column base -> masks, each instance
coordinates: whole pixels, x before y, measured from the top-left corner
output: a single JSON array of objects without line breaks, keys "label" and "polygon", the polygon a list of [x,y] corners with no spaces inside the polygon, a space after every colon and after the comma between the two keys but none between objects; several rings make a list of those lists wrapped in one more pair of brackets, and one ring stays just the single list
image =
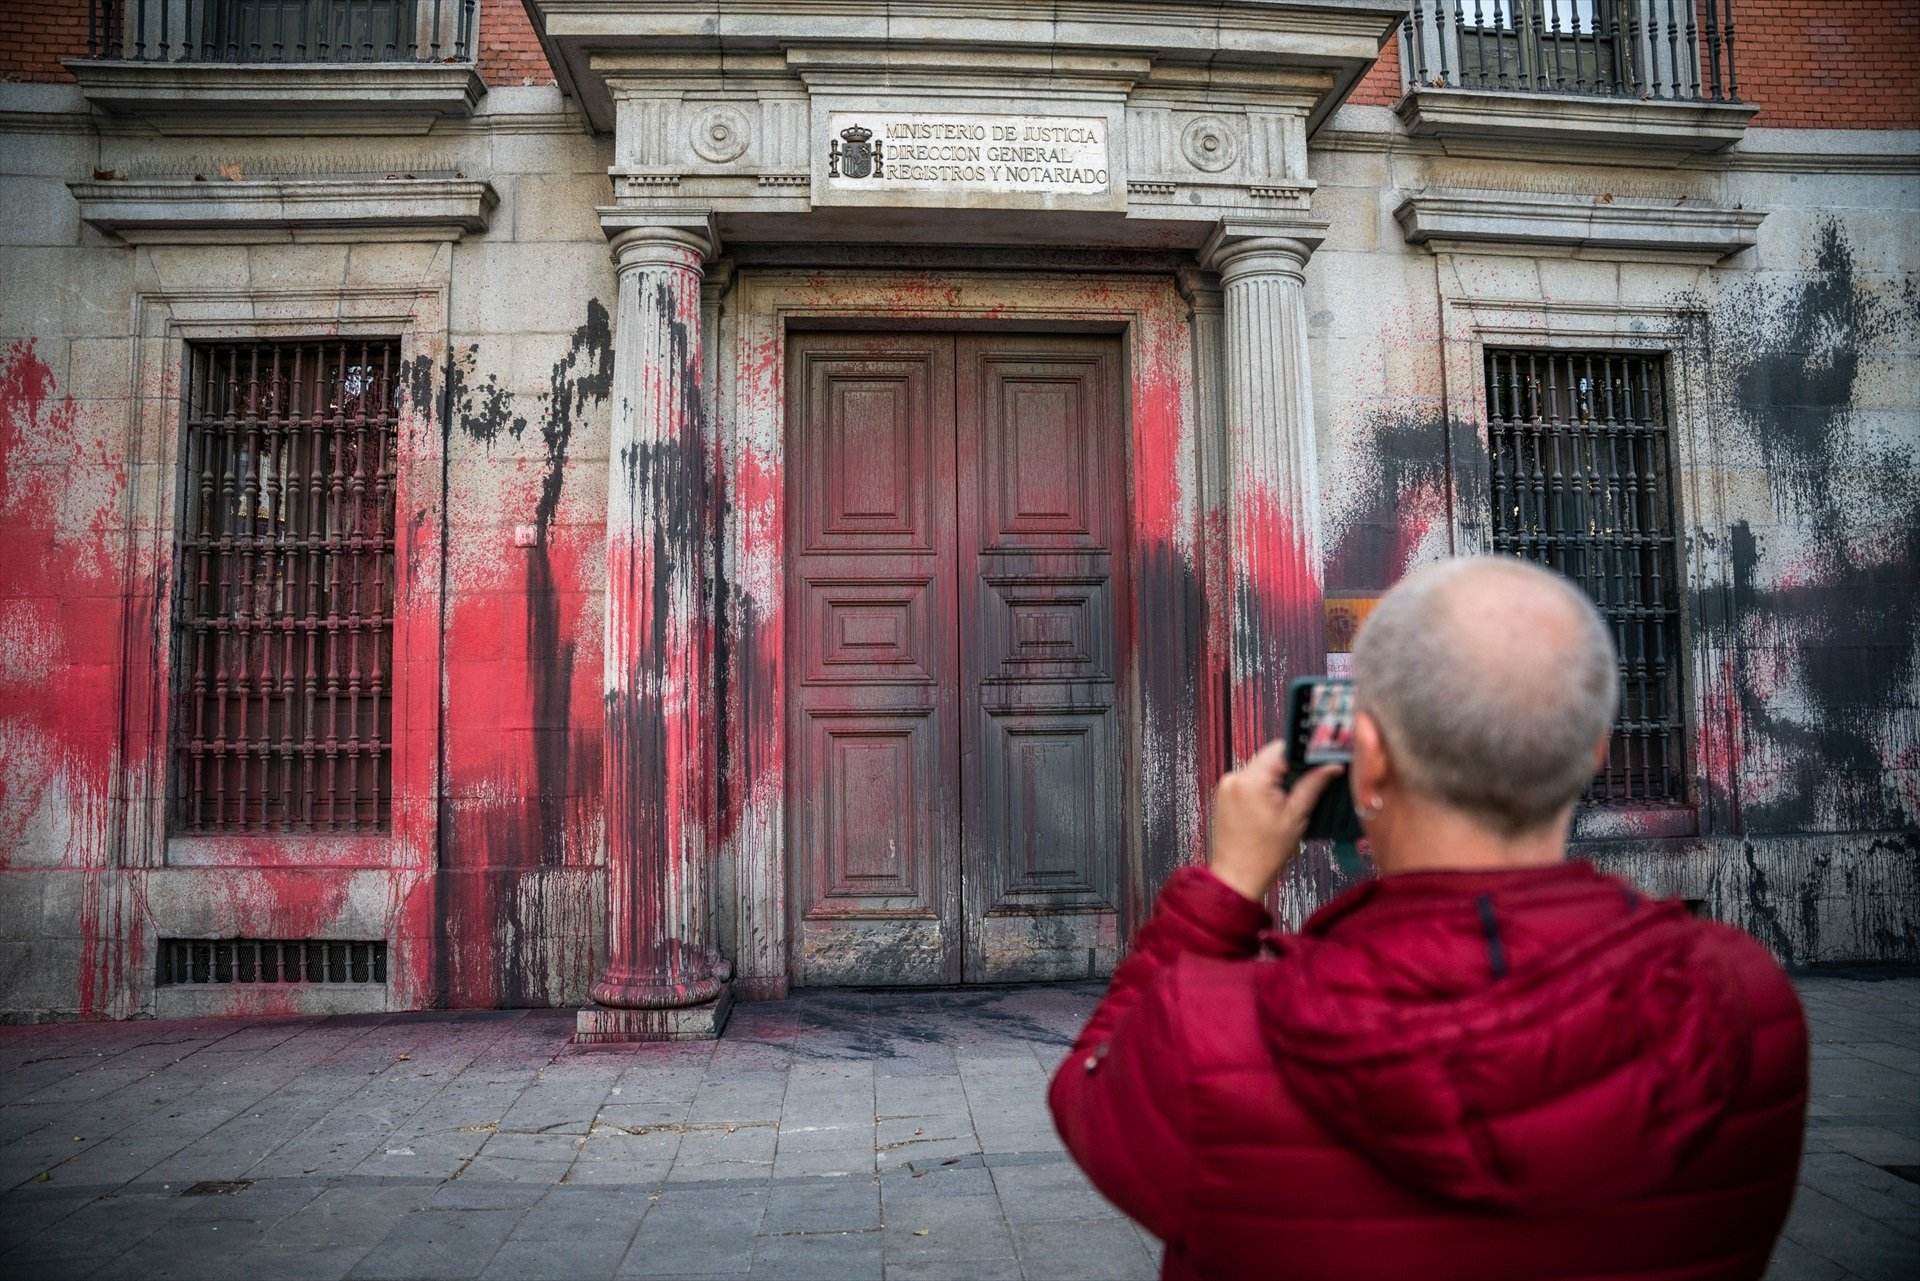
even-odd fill
[{"label": "column base", "polygon": [[699,1005],[675,1008],[639,1008],[629,1009],[595,1006],[578,1011],[574,1043],[581,1044],[715,1039],[719,1037],[729,1014],[732,1001],[731,986],[723,986],[715,999]]}]

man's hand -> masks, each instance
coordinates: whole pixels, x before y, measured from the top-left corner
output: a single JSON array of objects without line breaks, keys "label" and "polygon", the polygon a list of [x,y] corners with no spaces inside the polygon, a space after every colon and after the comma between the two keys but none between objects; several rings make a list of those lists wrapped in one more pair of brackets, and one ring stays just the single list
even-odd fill
[{"label": "man's hand", "polygon": [[1250,900],[1261,901],[1296,854],[1312,812],[1326,788],[1344,767],[1326,764],[1303,774],[1290,792],[1282,786],[1286,768],[1284,741],[1274,740],[1238,769],[1224,776],[1215,789],[1211,829],[1209,871]]}]

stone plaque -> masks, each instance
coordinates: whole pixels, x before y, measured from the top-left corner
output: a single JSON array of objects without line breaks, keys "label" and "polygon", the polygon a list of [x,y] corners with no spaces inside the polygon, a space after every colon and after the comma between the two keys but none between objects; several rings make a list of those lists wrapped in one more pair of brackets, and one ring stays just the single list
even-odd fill
[{"label": "stone plaque", "polygon": [[[825,113],[825,136],[816,139],[828,194],[851,203],[1006,205],[1110,204],[1116,183],[1108,149],[1113,121],[1107,116],[853,109]],[[925,202],[910,198],[914,193],[934,198]]]}]

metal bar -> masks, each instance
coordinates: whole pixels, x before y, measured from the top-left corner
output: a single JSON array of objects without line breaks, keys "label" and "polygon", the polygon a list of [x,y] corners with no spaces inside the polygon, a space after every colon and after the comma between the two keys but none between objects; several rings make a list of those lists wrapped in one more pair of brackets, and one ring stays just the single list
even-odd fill
[{"label": "metal bar", "polygon": [[1671,91],[1668,96],[1677,99],[1682,97],[1682,84],[1678,25],[1674,9],[1674,0],[1665,0],[1667,16],[1666,28],[1669,57],[1669,73],[1671,80]]},{"label": "metal bar", "polygon": [[1700,53],[1698,41],[1698,16],[1693,0],[1684,0],[1686,20],[1684,47],[1687,55],[1689,97],[1697,100],[1700,96]]},{"label": "metal bar", "polygon": [[1727,95],[1728,101],[1739,102],[1740,98],[1737,85],[1737,74],[1735,66],[1735,25],[1733,0],[1726,0],[1726,15],[1724,25],[1724,33],[1728,84]]},{"label": "metal bar", "polygon": [[1720,0],[1706,0],[1706,40],[1710,70],[1709,85],[1711,100],[1718,101],[1722,98],[1720,35],[1718,23],[1718,12]]},{"label": "metal bar", "polygon": [[1409,28],[1408,46],[1410,58],[1411,85],[1416,88],[1427,86],[1425,39],[1426,35],[1425,12],[1420,0],[1413,0]]}]

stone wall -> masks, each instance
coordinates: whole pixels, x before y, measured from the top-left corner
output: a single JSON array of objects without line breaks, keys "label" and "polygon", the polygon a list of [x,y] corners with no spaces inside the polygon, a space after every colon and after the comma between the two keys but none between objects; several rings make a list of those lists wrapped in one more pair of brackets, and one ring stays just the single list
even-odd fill
[{"label": "stone wall", "polygon": [[[595,206],[607,204],[613,150],[553,88],[495,83],[472,119],[441,119],[424,133],[314,134],[160,132],[94,115],[69,84],[0,85],[0,522],[11,548],[0,572],[0,1015],[11,1018],[125,1017],[173,1010],[153,982],[155,940],[174,935],[389,939],[395,960],[385,999],[396,1007],[580,1004],[604,954],[601,645],[615,276]],[[1695,898],[1795,961],[1919,958],[1920,692],[1912,602],[1919,593],[1920,208],[1909,133],[1755,129],[1728,155],[1646,165],[1517,152],[1463,157],[1406,136],[1384,106],[1353,105],[1338,112],[1310,149],[1313,212],[1331,227],[1306,267],[1327,589],[1366,594],[1470,539],[1458,460],[1472,457],[1473,416],[1460,410],[1448,307],[1492,298],[1516,315],[1617,316],[1675,328],[1675,353],[1702,377],[1705,436],[1683,479],[1693,768],[1701,798],[1696,831],[1659,837],[1593,827],[1592,853],[1661,892]],[[164,768],[164,656],[170,572],[168,373],[150,358],[152,317],[220,313],[236,332],[370,289],[432,299],[407,420],[409,499],[399,514],[409,578],[403,728],[419,772],[386,846],[357,864],[314,842],[251,841],[190,867],[172,855],[153,815]],[[479,179],[498,197],[484,230],[427,236],[129,245],[83,222],[68,183],[168,175],[217,185],[273,176],[367,173]],[[1711,267],[1687,255],[1409,246],[1394,215],[1410,195],[1438,188],[1766,210],[1757,244]],[[1332,889],[1330,872],[1303,862],[1293,903],[1301,908]],[[936,277],[961,258],[907,253],[892,269]],[[272,991],[228,996],[216,1008],[304,1008]],[[831,251],[835,274],[859,270],[857,247]]]},{"label": "stone wall", "polygon": [[[169,936],[388,939],[394,951],[388,998],[398,1006],[581,1003],[604,925],[599,865],[600,593],[613,270],[592,208],[606,199],[608,154],[552,89],[493,89],[481,114],[412,138],[168,136],[88,123],[77,93],[61,85],[0,88],[17,125],[0,139],[0,279],[0,519],[14,541],[0,593],[0,1008],[11,1017],[121,1016],[155,1012],[153,946]],[[260,315],[310,296],[347,298],[366,288],[444,291],[440,347],[410,395],[399,549],[415,589],[403,598],[397,744],[446,780],[396,807],[393,832],[371,867],[345,867],[324,840],[230,842],[182,867],[130,792],[165,774],[162,750],[138,729],[164,694],[141,686],[122,656],[159,653],[169,614],[169,521],[137,449],[141,406],[173,390],[143,386],[135,334],[163,296],[176,317],[252,297]],[[448,245],[360,236],[351,243],[124,245],[80,222],[66,184],[96,173],[252,176],[355,172],[379,167],[482,177],[499,197],[487,232]],[[270,991],[229,995],[227,1008],[295,999]]]},{"label": "stone wall", "polygon": [[[1909,602],[1920,576],[1915,477],[1920,474],[1920,257],[1908,135],[1752,129],[1731,156],[1659,170],[1455,159],[1399,135],[1388,111],[1346,107],[1312,150],[1316,205],[1333,229],[1313,261],[1317,416],[1326,494],[1327,594],[1368,593],[1474,536],[1458,495],[1459,439],[1474,433],[1450,384],[1448,309],[1462,299],[1498,299],[1544,332],[1564,313],[1613,312],[1644,328],[1673,327],[1673,357],[1700,368],[1708,436],[1699,457],[1682,456],[1677,494],[1688,599],[1690,762],[1702,800],[1697,834],[1685,839],[1595,843],[1593,853],[1660,891],[1699,899],[1797,961],[1920,957],[1915,830],[1920,824],[1920,633]],[[1681,261],[1596,259],[1586,251],[1512,253],[1497,245],[1433,251],[1405,244],[1392,212],[1408,194],[1430,188],[1562,192],[1567,199],[1704,201],[1766,211],[1756,245],[1710,268]]]}]

